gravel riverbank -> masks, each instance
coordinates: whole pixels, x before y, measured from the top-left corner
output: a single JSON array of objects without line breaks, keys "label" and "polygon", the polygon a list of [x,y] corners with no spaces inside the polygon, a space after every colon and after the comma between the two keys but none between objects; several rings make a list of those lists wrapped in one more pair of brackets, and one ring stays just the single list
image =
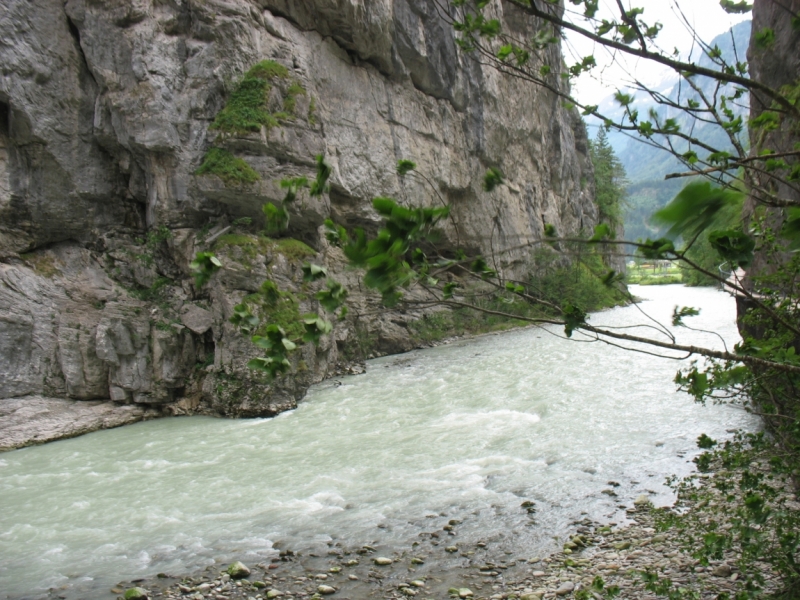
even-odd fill
[{"label": "gravel riverbank", "polygon": [[654,600],[656,595],[645,590],[640,572],[648,570],[671,579],[674,584],[697,593],[698,599],[715,599],[725,592],[733,596],[740,586],[733,560],[722,561],[705,568],[684,551],[674,531],[656,532],[655,511],[643,497],[636,504],[627,510],[627,523],[602,525],[587,520],[577,523],[563,550],[544,557],[526,556],[505,552],[498,556],[488,544],[480,542],[470,548],[458,545],[458,521],[452,521],[441,530],[423,533],[412,548],[396,550],[378,547],[331,548],[325,556],[300,556],[287,549],[271,562],[249,566],[249,575],[233,573],[233,577],[216,566],[180,579],[162,574],[159,578],[121,583],[105,597],[122,597],[134,585],[147,593],[146,598],[201,600],[304,600],[329,596],[335,600],[376,598],[393,599],[455,597],[494,600],[539,600],[555,598],[575,598],[583,588],[587,590],[598,575],[607,586],[619,586],[619,599]]}]

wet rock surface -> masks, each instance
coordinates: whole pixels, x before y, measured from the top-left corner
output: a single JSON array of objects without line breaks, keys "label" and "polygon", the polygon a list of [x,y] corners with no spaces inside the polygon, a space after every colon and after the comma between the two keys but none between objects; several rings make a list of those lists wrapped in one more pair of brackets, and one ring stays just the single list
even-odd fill
[{"label": "wet rock surface", "polygon": [[[295,407],[309,386],[372,355],[402,352],[415,347],[407,325],[421,313],[386,312],[358,286],[358,273],[345,271],[343,254],[327,244],[320,226],[327,217],[347,227],[375,228],[379,220],[370,202],[378,195],[427,205],[452,204],[452,215],[440,245],[497,255],[495,264],[506,276],[526,274],[531,257],[526,246],[542,238],[545,221],[567,235],[591,229],[597,221],[584,127],[576,111],[564,108],[558,96],[481,66],[457,51],[454,31],[432,0],[364,2],[214,0],[161,3],[117,1],[9,0],[0,12],[6,35],[0,54],[5,76],[0,81],[0,398],[103,400],[146,407],[162,414],[213,414],[229,416],[269,416]],[[228,322],[234,307],[269,278],[296,301],[298,312],[323,312],[303,284],[300,265],[309,259],[324,265],[350,290],[350,314],[317,349],[307,348],[293,362],[292,373],[271,385],[245,367],[254,354],[251,343]],[[265,60],[279,73],[269,80],[268,109],[275,123],[253,131],[223,131],[211,127],[244,73]],[[324,154],[332,166],[331,191],[322,200],[305,196],[292,206],[289,227],[282,240],[264,240],[262,205],[282,201],[281,178],[313,175],[316,154]],[[256,180],[240,183],[197,171],[213,147],[249,164]],[[195,287],[188,264],[199,251],[215,252],[225,265],[202,290]],[[502,168],[506,182],[487,203],[481,181],[488,165]],[[498,17],[529,37],[539,29],[508,7]],[[432,185],[396,174],[397,159],[414,160]],[[559,50],[552,45],[541,59],[552,65],[561,62]],[[27,442],[15,434],[16,446],[44,440],[39,433]]]},{"label": "wet rock surface", "polygon": [[98,430],[111,428],[157,417],[160,412],[142,406],[124,405],[111,402],[94,401],[76,402],[64,399],[37,397],[4,399],[0,404],[0,451],[12,449],[21,446],[47,442],[56,439],[72,437]]}]

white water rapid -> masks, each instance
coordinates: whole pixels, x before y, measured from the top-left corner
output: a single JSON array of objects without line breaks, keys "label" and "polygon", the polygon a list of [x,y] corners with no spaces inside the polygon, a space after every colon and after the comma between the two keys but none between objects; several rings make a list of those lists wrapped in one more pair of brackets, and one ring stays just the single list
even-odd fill
[{"label": "white water rapid", "polygon": [[[313,388],[297,410],[272,419],[226,420],[199,417],[163,419],[0,454],[0,598],[34,597],[51,587],[101,590],[104,598],[113,582],[165,572],[181,574],[233,558],[255,563],[275,555],[272,543],[307,552],[330,543],[408,546],[425,527],[428,514],[460,519],[459,543],[486,541],[508,548],[514,555],[543,550],[582,513],[600,520],[624,519],[620,506],[647,492],[660,504],[672,499],[663,483],[666,475],[691,471],[696,439],[702,432],[723,439],[735,428],[756,428],[755,420],[737,407],[696,405],[689,396],[676,392],[672,379],[681,363],[584,341],[560,339],[561,331],[530,328],[369,361],[367,374],[329,381]],[[734,299],[719,291],[703,288],[633,286],[632,291],[645,299],[640,309],[668,324],[675,304],[701,308],[701,315],[686,322],[718,333],[732,345],[737,339]],[[639,308],[631,306],[591,315],[591,323],[621,326],[645,321]],[[716,336],[680,330],[681,341],[721,347]],[[521,505],[527,499],[536,503],[535,522]],[[600,493],[616,481],[616,498]]]}]

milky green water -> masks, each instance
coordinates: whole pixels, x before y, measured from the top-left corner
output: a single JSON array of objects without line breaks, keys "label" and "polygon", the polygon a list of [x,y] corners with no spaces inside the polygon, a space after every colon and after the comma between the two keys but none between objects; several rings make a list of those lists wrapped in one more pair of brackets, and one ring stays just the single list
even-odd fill
[{"label": "milky green water", "polygon": [[[699,434],[724,437],[734,428],[755,428],[755,421],[740,409],[722,406],[701,407],[674,390],[673,377],[680,363],[592,343],[563,340],[550,330],[527,329],[371,361],[366,374],[326,382],[312,389],[298,409],[271,419],[237,421],[195,417],[147,422],[0,455],[0,598],[32,597],[51,587],[105,590],[114,582],[166,572],[179,574],[233,558],[255,563],[275,554],[272,543],[306,551],[328,543],[409,545],[424,528],[427,514],[461,519],[459,543],[484,540],[521,554],[545,547],[583,512],[596,519],[621,519],[618,505],[649,491],[659,503],[672,499],[662,482],[669,473],[688,473]],[[718,332],[732,344],[737,340],[734,300],[719,291],[675,286],[634,288],[645,300],[639,308],[667,323],[675,304],[699,306],[703,313],[691,323]],[[624,307],[593,315],[590,322],[621,327],[644,320],[638,307]],[[680,341],[721,346],[716,336],[682,331]],[[537,502],[536,522],[519,506],[525,499]],[[613,480],[619,483],[617,499],[599,493]]]}]

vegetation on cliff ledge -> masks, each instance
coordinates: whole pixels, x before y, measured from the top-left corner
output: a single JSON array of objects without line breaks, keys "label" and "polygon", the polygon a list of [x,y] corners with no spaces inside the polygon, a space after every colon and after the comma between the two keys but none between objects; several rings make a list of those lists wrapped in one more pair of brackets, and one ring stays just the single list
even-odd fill
[{"label": "vegetation on cliff ledge", "polygon": [[235,156],[229,151],[222,148],[212,147],[207,153],[203,162],[196,172],[199,175],[216,175],[227,185],[237,185],[250,184],[254,183],[260,179],[259,174],[244,160]]},{"label": "vegetation on cliff ledge", "polygon": [[278,125],[278,119],[268,111],[269,92],[272,88],[271,82],[275,79],[284,79],[288,77],[288,71],[286,67],[274,61],[268,60],[258,63],[248,70],[235,88],[223,109],[219,112],[209,129],[234,134],[238,133],[259,132],[262,126],[269,128]]},{"label": "vegetation on cliff ledge", "polygon": [[[294,119],[298,96],[306,96],[306,90],[298,81],[292,80],[283,92],[283,111],[273,112],[269,111],[270,93],[278,83],[289,80],[289,71],[286,67],[272,60],[264,60],[251,67],[236,85],[224,107],[216,116],[209,129],[227,135],[240,135],[260,132],[263,127],[268,129],[279,126],[281,121]],[[233,186],[251,184],[260,179],[260,175],[243,159],[235,156],[228,150],[215,145],[207,152],[201,165],[196,171],[196,175],[217,175],[226,185]]]}]

